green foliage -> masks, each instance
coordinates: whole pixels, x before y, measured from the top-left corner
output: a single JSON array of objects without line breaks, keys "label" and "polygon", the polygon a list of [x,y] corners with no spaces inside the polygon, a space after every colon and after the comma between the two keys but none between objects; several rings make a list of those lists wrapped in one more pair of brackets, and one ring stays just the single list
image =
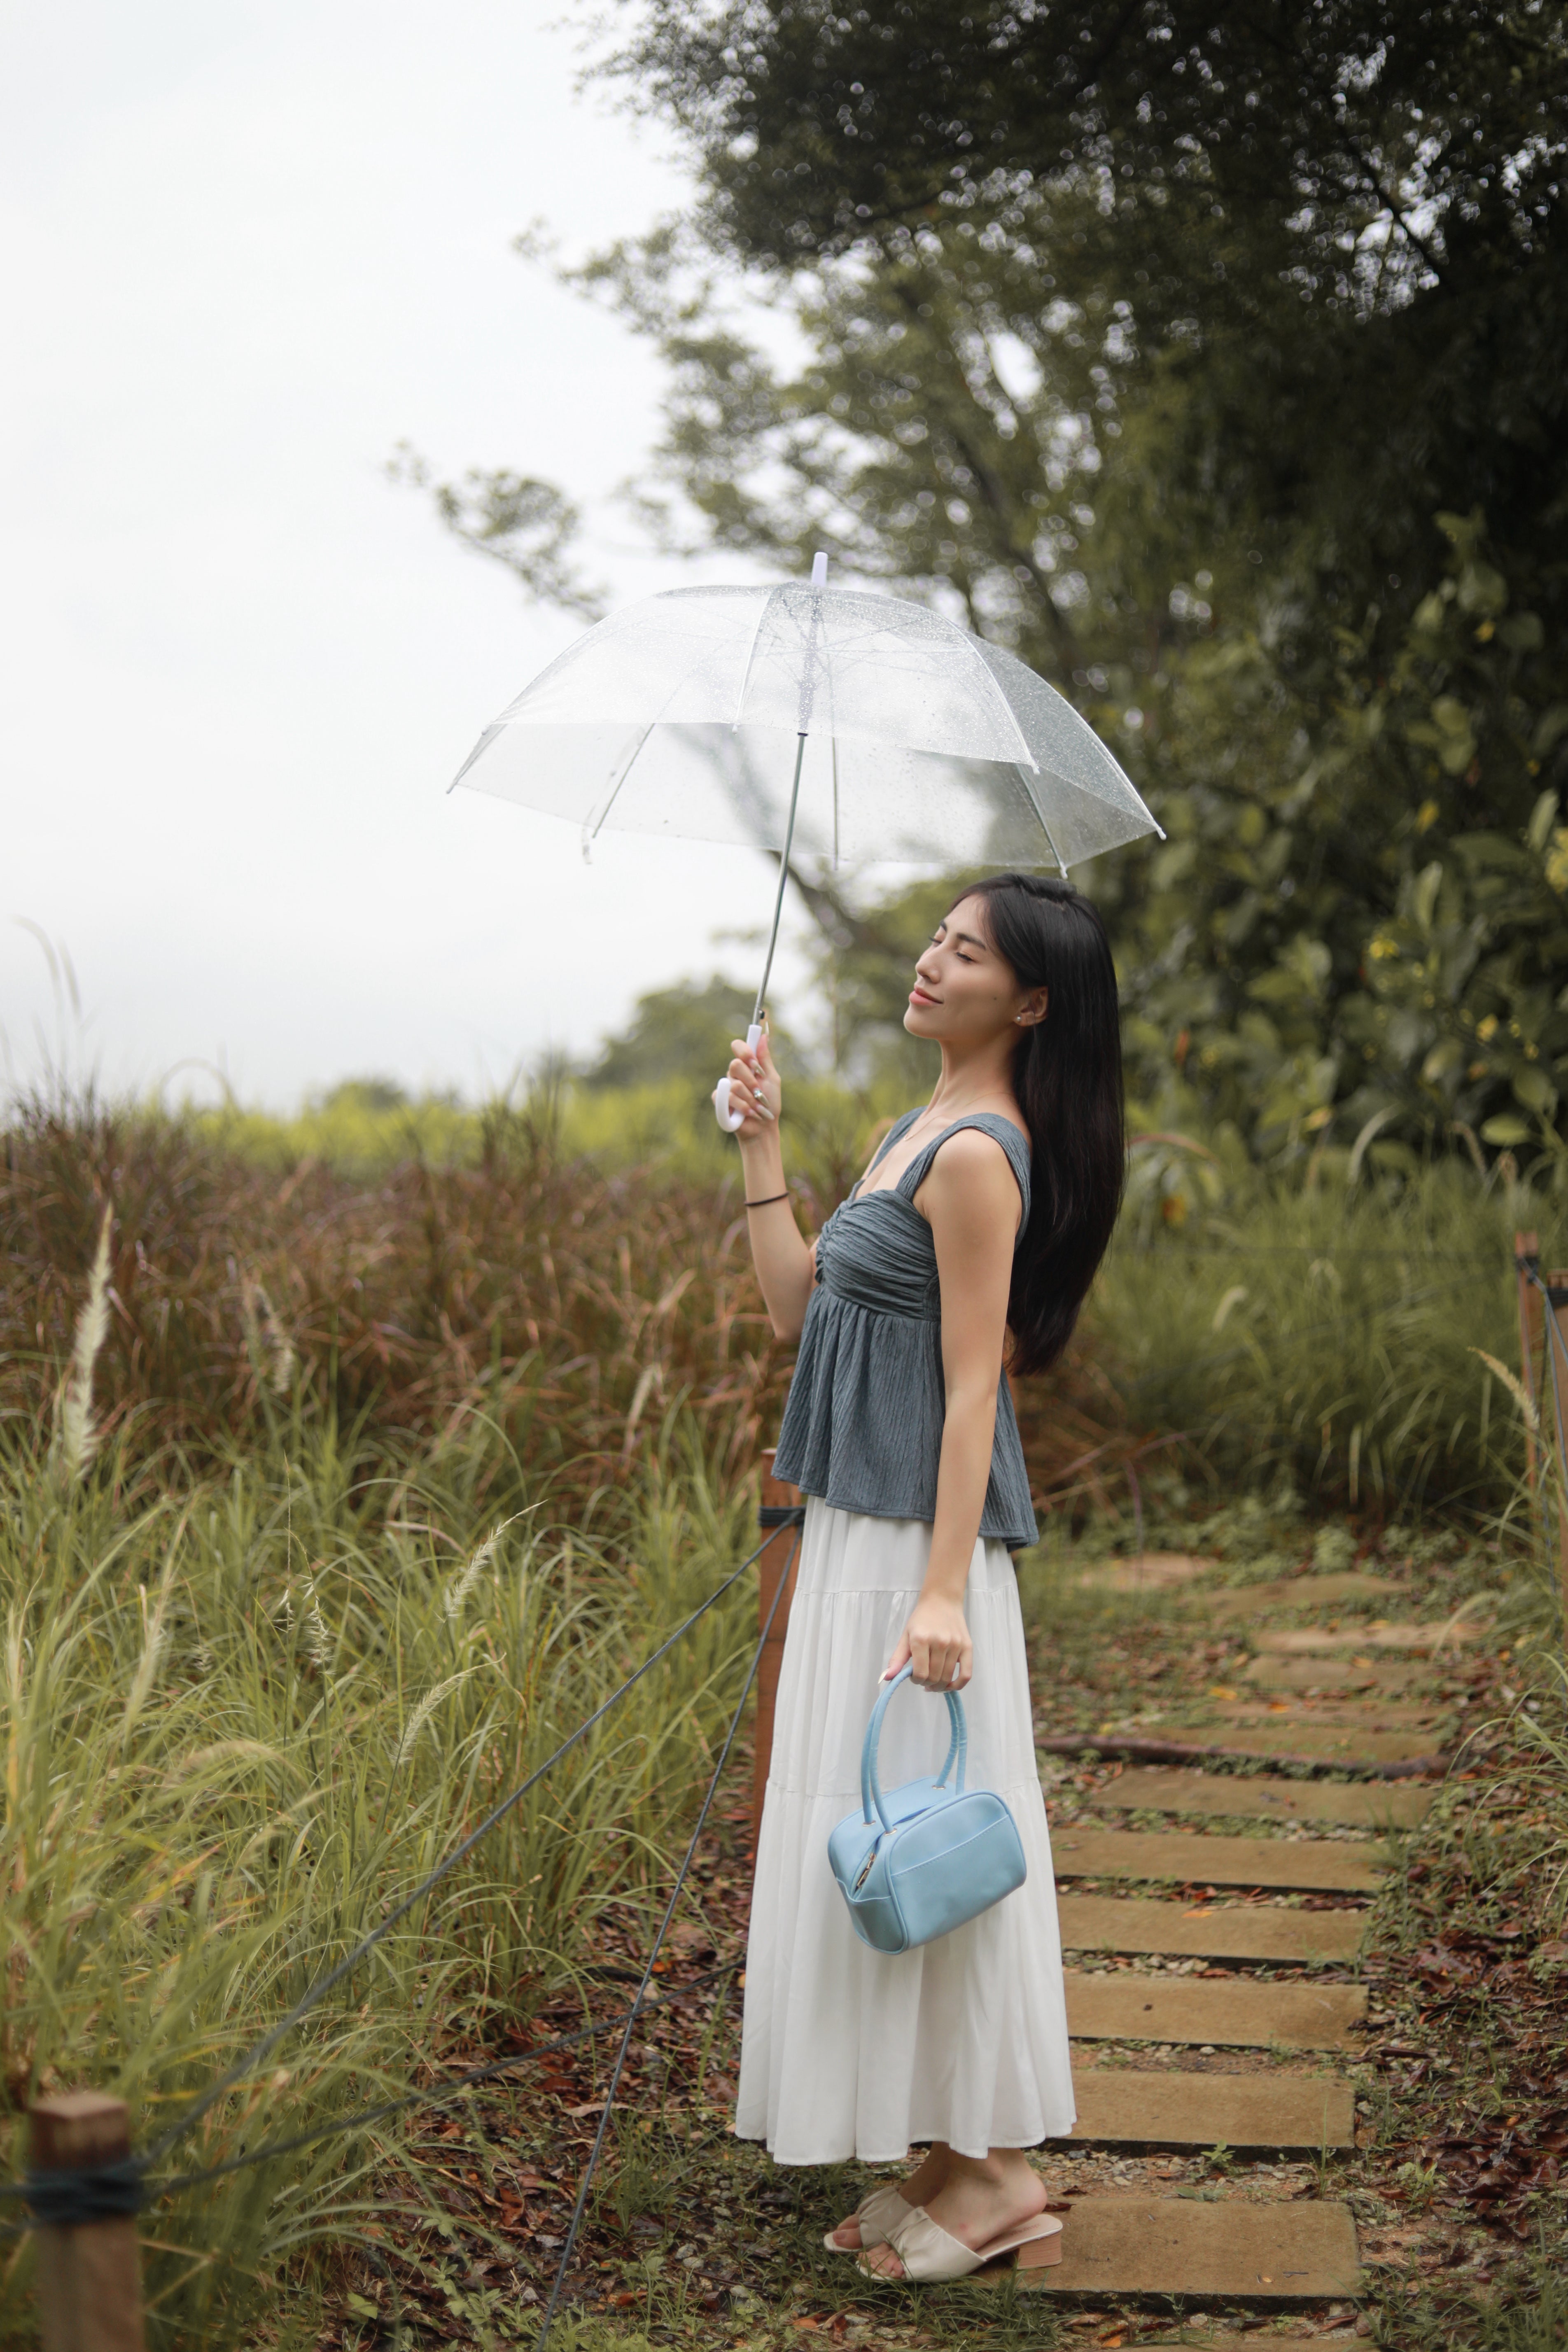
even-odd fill
[{"label": "green foliage", "polygon": [[[1552,1072],[1568,1034],[1552,1024],[1568,964],[1552,778],[1567,780],[1568,662],[1544,651],[1539,615],[1510,609],[1509,585],[1485,561],[1481,518],[1443,515],[1447,567],[1391,646],[1373,614],[1361,630],[1338,630],[1327,712],[1292,699],[1263,648],[1195,651],[1177,694],[1185,709],[1169,746],[1155,747],[1173,781],[1161,803],[1172,841],[1149,859],[1145,888],[1123,876],[1121,895],[1143,955],[1127,954],[1128,1041],[1139,1083],[1157,1096],[1173,1065],[1208,1111],[1237,1123],[1262,1150],[1298,1148],[1331,1129],[1348,1141],[1373,1122],[1404,1150],[1547,1140],[1558,1097]],[[1271,711],[1282,740],[1243,778],[1210,776],[1184,782],[1177,771],[1220,714],[1190,698],[1222,668],[1239,719]]]}]

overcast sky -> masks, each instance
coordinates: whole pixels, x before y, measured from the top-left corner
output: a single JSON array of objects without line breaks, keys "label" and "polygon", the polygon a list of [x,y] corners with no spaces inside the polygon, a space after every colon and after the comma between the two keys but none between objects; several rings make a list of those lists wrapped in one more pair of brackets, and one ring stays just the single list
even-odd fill
[{"label": "overcast sky", "polygon": [[0,1027],[13,1078],[32,1076],[55,1031],[47,961],[30,923],[68,950],[79,979],[84,1022],[67,1034],[69,1063],[121,1087],[212,1089],[195,1064],[219,1066],[241,1099],[285,1106],[344,1075],[377,1072],[475,1094],[551,1045],[584,1050],[650,985],[752,959],[711,942],[715,927],[765,920],[770,869],[747,853],[607,839],[586,869],[572,828],[445,785],[479,730],[580,625],[526,606],[506,575],[446,540],[419,496],[387,484],[385,460],[405,440],[445,470],[506,464],[557,480],[589,506],[589,566],[624,599],[735,566],[689,570],[642,557],[607,496],[653,436],[659,383],[652,356],[509,250],[515,232],[542,215],[575,247],[642,228],[682,197],[681,177],[656,140],[574,89],[578,54],[553,0],[67,0],[9,15],[0,86],[0,254],[7,351],[0,393]]}]

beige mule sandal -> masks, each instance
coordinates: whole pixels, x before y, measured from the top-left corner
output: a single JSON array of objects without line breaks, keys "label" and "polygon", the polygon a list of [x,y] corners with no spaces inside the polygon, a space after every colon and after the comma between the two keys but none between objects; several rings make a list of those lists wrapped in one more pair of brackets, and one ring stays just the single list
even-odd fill
[{"label": "beige mule sandal", "polygon": [[860,2245],[855,2248],[840,2244],[832,2231],[824,2237],[826,2250],[855,2258],[868,2246],[887,2242],[894,2228],[916,2210],[902,2195],[897,2184],[885,2184],[870,2191],[840,2227],[852,2221],[860,2224]]},{"label": "beige mule sandal", "polygon": [[[1019,2267],[1032,2268],[1058,2263],[1062,2257],[1062,2221],[1045,2212],[980,2249],[973,2249],[934,2222],[923,2207],[907,2208],[908,2219],[887,2231],[886,2241],[899,2256],[906,2280],[917,2283],[934,2283],[963,2277],[1008,2253],[1016,2253]],[[862,2261],[860,2267],[870,2276],[889,2276]]]}]

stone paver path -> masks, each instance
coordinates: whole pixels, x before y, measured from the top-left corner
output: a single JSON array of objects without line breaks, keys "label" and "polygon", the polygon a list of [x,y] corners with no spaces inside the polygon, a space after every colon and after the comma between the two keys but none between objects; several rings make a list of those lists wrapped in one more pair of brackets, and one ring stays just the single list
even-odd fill
[{"label": "stone paver path", "polygon": [[1094,1877],[1151,1882],[1350,1892],[1375,1892],[1384,1875],[1387,1856],[1382,1844],[1298,1839],[1258,1839],[1178,1832],[1097,1832],[1075,1825],[1052,1843],[1058,1879]]},{"label": "stone paver path", "polygon": [[1291,1780],[1183,1769],[1130,1768],[1087,1800],[1096,1807],[1237,1818],[1248,1815],[1381,1828],[1415,1826],[1425,1817],[1432,1801],[1429,1788],[1376,1781],[1354,1783]]},{"label": "stone paver path", "polygon": [[[1020,2284],[1086,2309],[1141,2296],[1221,2307],[1231,2328],[1289,2307],[1335,2305],[1341,2336],[1363,2283],[1352,2215],[1337,2199],[1271,2189],[1268,2163],[1354,2146],[1354,2095],[1342,2061],[1358,2049],[1369,2006],[1365,1988],[1347,1979],[1363,1945],[1367,1900],[1433,1800],[1430,1779],[1377,1777],[1378,1766],[1442,1758],[1448,1716],[1423,1689],[1473,1625],[1425,1625],[1396,1615],[1410,1603],[1401,1583],[1357,1570],[1214,1590],[1211,1562],[1163,1554],[1085,1572],[1084,1586],[1125,1597],[1145,1591],[1188,1631],[1201,1620],[1226,1642],[1251,1651],[1237,1686],[1120,1728],[1187,1750],[1178,1764],[1122,1764],[1075,1795],[1079,1818],[1052,1824],[1079,2113],[1074,2142],[1106,2155],[1096,2177],[1142,2170],[1123,2193],[1071,2196],[1060,2265],[1019,2271]],[[1212,2182],[1165,2195],[1150,2158],[1212,2148],[1227,2152]],[[1268,2336],[1273,2352],[1302,2352],[1321,2336]],[[1205,2311],[1198,2337],[1219,2352],[1243,2337],[1216,2334]],[[1094,1827],[1084,1811],[1108,1811],[1142,1825]],[[1237,1756],[1290,1759],[1293,1769],[1256,1769]],[[1235,1834],[1255,1819],[1260,1834]]]}]

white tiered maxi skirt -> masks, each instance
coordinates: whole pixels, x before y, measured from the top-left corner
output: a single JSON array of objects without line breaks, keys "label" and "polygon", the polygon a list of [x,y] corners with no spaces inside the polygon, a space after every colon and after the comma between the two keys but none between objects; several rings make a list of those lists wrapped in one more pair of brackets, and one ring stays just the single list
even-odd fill
[{"label": "white tiered maxi skirt", "polygon": [[[922,1584],[932,1530],[928,1523],[845,1513],[814,1497],[807,1502],[799,1572],[781,1671],[770,1771],[759,1843],[747,1960],[736,2133],[762,2140],[781,2164],[900,2161],[913,2143],[942,2140],[970,2158],[1066,2134],[1075,2120],[1053,1867],[1035,1754],[1024,1635],[1014,1567],[1002,1543],[977,1542],[963,1605],[973,1644],[973,1678],[963,1694],[969,1730],[968,1784],[1000,1792],[1015,1815],[1027,1864],[1026,1884],[959,1930],[903,1955],[879,1955],[858,1939],[826,1860],[829,1832],[858,1804],[861,1745],[880,1680]],[[888,1789],[941,1769],[950,1729],[941,1696],[903,1685],[889,1708],[879,1746],[879,1776]]]}]

